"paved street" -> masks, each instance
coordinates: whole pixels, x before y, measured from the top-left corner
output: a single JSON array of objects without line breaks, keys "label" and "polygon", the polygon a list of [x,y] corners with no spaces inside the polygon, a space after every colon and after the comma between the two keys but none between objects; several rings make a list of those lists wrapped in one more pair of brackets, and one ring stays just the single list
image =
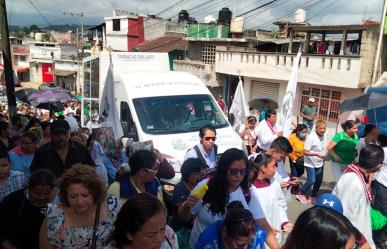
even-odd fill
[{"label": "paved street", "polygon": [[[292,199],[288,204],[288,217],[291,222],[295,222],[295,221],[300,213],[301,213],[308,208],[312,207],[312,205],[310,204],[302,204],[296,199],[294,195],[292,195]],[[332,189],[334,185],[334,178],[331,173],[330,167],[329,166],[329,162],[326,162],[324,170],[324,174],[323,183],[319,194],[326,192],[330,192]],[[301,179],[304,183],[306,180],[306,171]],[[287,163],[286,168],[286,169],[289,174],[290,171],[289,166]]]}]

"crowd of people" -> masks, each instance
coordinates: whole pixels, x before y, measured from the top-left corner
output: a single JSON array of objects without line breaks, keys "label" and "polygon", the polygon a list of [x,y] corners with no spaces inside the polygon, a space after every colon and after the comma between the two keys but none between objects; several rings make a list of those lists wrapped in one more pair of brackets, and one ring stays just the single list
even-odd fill
[{"label": "crowd of people", "polygon": [[[366,125],[364,138],[358,139],[356,121],[348,120],[343,125],[343,132],[337,133],[329,144],[325,140],[327,125],[323,120],[316,120],[311,98],[308,107],[303,109],[305,123],[297,125],[288,139],[284,137],[280,127],[276,125],[276,112],[267,108],[263,119],[252,115],[246,118],[246,123],[239,131],[247,150],[232,147],[219,154],[216,129],[210,124],[203,126],[198,133],[198,144],[187,151],[180,170],[182,179],[174,188],[171,203],[160,179],[172,179],[175,175],[174,168],[159,150],[147,144],[133,142],[124,146],[121,140],[115,141],[116,151],[107,151],[95,130],[81,127],[76,111],[45,120],[40,116],[23,113],[15,114],[9,121],[5,116],[0,122],[0,248],[8,249],[13,248],[54,248],[185,249],[237,249],[242,248],[261,249],[265,248],[278,249],[318,249],[387,248],[387,205],[384,201],[387,197],[387,166],[383,166],[384,152],[378,141],[380,130],[373,124]],[[288,204],[291,193],[302,203],[311,203],[315,206],[301,213],[294,224],[288,219]],[[332,192],[319,196],[326,161],[330,161],[330,165],[337,182]],[[290,176],[285,169],[285,158],[289,158]],[[306,173],[306,182],[300,179]]]}]

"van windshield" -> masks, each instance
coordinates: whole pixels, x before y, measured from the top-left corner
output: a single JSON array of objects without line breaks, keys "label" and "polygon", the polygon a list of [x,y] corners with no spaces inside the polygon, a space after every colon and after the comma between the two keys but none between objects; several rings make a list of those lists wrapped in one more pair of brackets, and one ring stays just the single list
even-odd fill
[{"label": "van windshield", "polygon": [[217,128],[228,127],[228,122],[226,121],[222,112],[214,102],[212,98],[208,95],[201,95],[168,96],[157,97],[141,98],[133,99],[134,106],[142,128],[145,133],[152,134],[168,134],[197,131],[206,124],[210,124]]}]

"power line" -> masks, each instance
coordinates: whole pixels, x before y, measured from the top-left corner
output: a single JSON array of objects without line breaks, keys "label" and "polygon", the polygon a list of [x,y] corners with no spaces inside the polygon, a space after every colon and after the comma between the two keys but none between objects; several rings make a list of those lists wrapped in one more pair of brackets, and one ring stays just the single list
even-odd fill
[{"label": "power line", "polygon": [[[332,8],[328,8],[323,11],[318,13],[312,17],[307,20],[309,21],[317,17],[320,17],[328,13],[328,12],[333,13],[334,13],[340,10],[345,6],[346,7],[356,2],[358,0],[349,0],[351,1],[346,1],[341,4],[338,6],[334,7],[333,5],[337,3],[340,1],[337,1],[330,6]],[[328,5],[327,7],[329,7]],[[333,9],[332,7],[333,6]]]},{"label": "power line", "polygon": [[273,0],[271,1],[266,3],[250,10],[237,16],[238,17],[240,17],[255,11],[271,4],[280,0]]},{"label": "power line", "polygon": [[170,6],[159,12],[155,14],[156,16],[161,14],[162,13],[163,13],[174,7],[178,6],[179,4],[187,0],[181,0],[176,3]]},{"label": "power line", "polygon": [[49,26],[49,27],[53,28],[53,26],[48,20],[42,13],[36,5],[35,7],[35,4],[30,0],[28,0],[30,3],[40,15],[47,23]]},{"label": "power line", "polygon": [[[271,1],[254,8],[247,11],[234,17],[230,20],[230,22],[236,18],[238,17],[242,17],[244,15],[248,14],[252,12],[263,8],[269,5],[278,1],[280,0],[273,0]],[[192,8],[191,9],[191,10],[199,7],[212,1],[213,0],[211,0],[204,3],[199,5],[200,6],[196,6]],[[158,24],[165,20],[161,20],[160,22],[149,25],[147,28],[151,28],[150,27]],[[205,29],[201,31],[204,32],[208,31],[211,27],[208,27]],[[130,27],[126,28],[123,30],[128,30]],[[132,27],[136,26],[136,24],[131,26]],[[173,15],[176,16],[178,15]]]},{"label": "power line", "polygon": [[307,10],[312,8],[322,3],[323,3],[324,0],[319,0],[315,2],[312,2],[316,0],[311,0],[306,3],[306,4],[310,3],[309,5],[303,6],[299,6],[293,9],[286,14],[277,18],[273,18],[268,21],[265,22],[254,27],[252,28],[257,28],[264,27],[270,25],[274,22],[283,20],[283,18],[286,18],[292,16],[290,15],[294,15],[294,12],[299,8],[303,8],[301,9]]}]

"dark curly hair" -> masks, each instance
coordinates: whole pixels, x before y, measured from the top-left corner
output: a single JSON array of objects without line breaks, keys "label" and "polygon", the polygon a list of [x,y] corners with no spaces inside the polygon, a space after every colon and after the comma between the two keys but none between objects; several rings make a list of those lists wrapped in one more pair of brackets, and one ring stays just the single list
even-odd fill
[{"label": "dark curly hair", "polygon": [[101,203],[106,197],[106,189],[104,184],[100,176],[96,172],[95,168],[88,165],[74,165],[61,176],[58,181],[59,195],[61,201],[64,206],[70,206],[67,196],[68,187],[73,184],[81,184],[88,189],[93,197],[95,203]]},{"label": "dark curly hair", "polygon": [[[241,150],[234,148],[232,148],[225,151],[220,158],[214,177],[209,181],[208,188],[203,198],[203,203],[209,203],[209,208],[214,215],[218,213],[225,214],[225,208],[229,200],[228,186],[227,177],[227,171],[231,164],[236,161],[243,160],[247,166],[248,161],[245,153]],[[240,185],[243,191],[247,192],[249,188],[248,175],[246,173]]]},{"label": "dark curly hair", "polygon": [[153,196],[147,193],[139,193],[129,198],[125,203],[120,210],[114,223],[114,229],[111,236],[111,240],[113,240],[114,245],[118,248],[122,248],[126,245],[130,245],[131,241],[127,237],[127,233],[135,235],[148,220],[160,212],[165,212],[164,207],[160,200]]}]

